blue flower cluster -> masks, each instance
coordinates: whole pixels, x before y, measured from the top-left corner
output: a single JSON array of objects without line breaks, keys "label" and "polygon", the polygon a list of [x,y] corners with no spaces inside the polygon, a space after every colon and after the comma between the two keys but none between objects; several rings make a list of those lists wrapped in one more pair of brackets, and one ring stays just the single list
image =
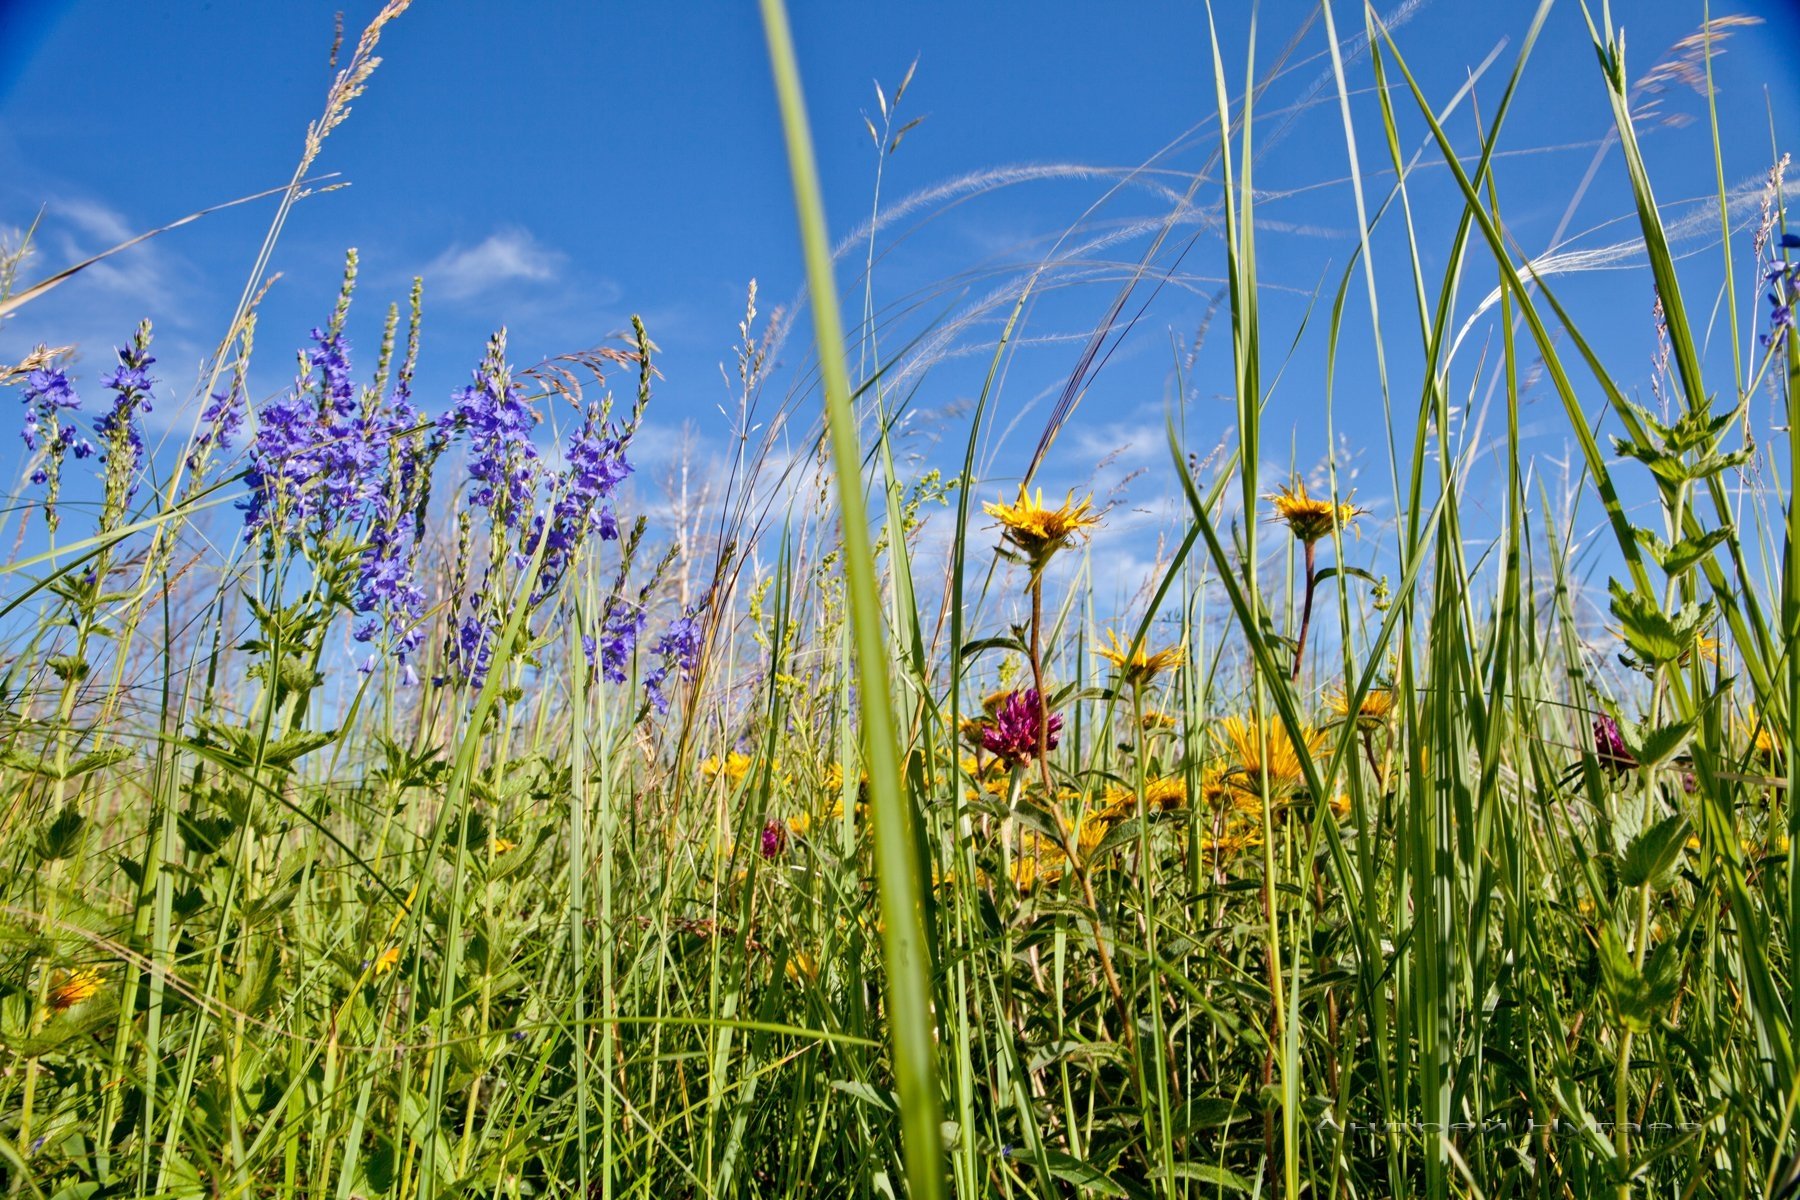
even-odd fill
[{"label": "blue flower cluster", "polygon": [[238,381],[234,380],[225,390],[212,393],[200,417],[204,428],[197,434],[187,457],[187,466],[190,471],[198,471],[208,452],[231,449],[234,437],[241,430],[244,418],[243,394]]},{"label": "blue flower cluster", "polygon": [[453,395],[451,408],[439,421],[444,436],[464,435],[469,445],[469,474],[475,485],[469,495],[470,503],[490,510],[500,528],[513,529],[533,502],[539,470],[539,455],[532,439],[538,415],[524,397],[524,386],[513,381],[506,359],[506,335],[503,329],[491,337],[482,363],[474,372],[473,382]]},{"label": "blue flower cluster", "polygon": [[94,420],[94,429],[100,440],[100,461],[106,464],[101,529],[111,529],[121,517],[136,489],[144,452],[139,415],[152,411],[153,381],[147,370],[156,360],[149,353],[151,326],[147,320],[141,323],[130,345],[117,349],[118,365],[100,382],[116,394],[112,406]]},{"label": "blue flower cluster", "polygon": [[[1771,308],[1769,332],[1761,338],[1765,345],[1772,345],[1788,330],[1793,328],[1793,304],[1800,295],[1800,261],[1776,260],[1766,270],[1762,280],[1771,287],[1768,297]],[[1780,237],[1780,246],[1785,251],[1800,249],[1800,234],[1786,233]]]},{"label": "blue flower cluster", "polygon": [[63,425],[58,415],[59,411],[80,409],[80,399],[65,372],[53,365],[28,372],[22,398],[27,410],[22,437],[28,449],[36,452],[43,438],[46,443],[46,462],[35,468],[31,477],[34,484],[43,486],[55,471],[64,455],[72,451],[77,458],[85,458],[95,453],[95,447],[85,438],[79,438],[73,425]]},{"label": "blue flower cluster", "polygon": [[376,492],[377,443],[385,431],[380,428],[379,414],[365,411],[350,380],[349,345],[339,330],[313,329],[313,347],[301,356],[301,369],[292,392],[280,396],[260,410],[246,475],[250,496],[244,504],[246,532],[296,540],[307,534],[321,536],[361,520]]},{"label": "blue flower cluster", "polygon": [[[434,466],[452,445],[464,447],[468,477],[443,652],[445,679],[479,688],[488,674],[509,599],[519,593],[517,573],[542,546],[539,573],[525,600],[532,611],[560,592],[588,539],[620,537],[612,496],[632,471],[626,453],[634,427],[610,424],[606,405],[590,405],[563,448],[561,470],[551,472],[533,437],[540,418],[507,361],[504,329],[492,336],[469,384],[455,392],[444,415],[431,420],[409,400],[413,344],[393,392],[380,396],[384,383],[361,389],[353,382],[350,347],[341,330],[347,304],[342,298],[328,328],[313,330],[293,389],[261,408],[248,456],[249,498],[242,504],[247,536],[264,538],[269,551],[288,543],[320,561],[355,565],[342,587],[357,615],[351,635],[372,648],[360,669],[373,672],[384,652],[392,655],[408,683],[417,679],[413,661],[424,638],[428,598],[416,575]],[[600,642],[588,647],[608,679],[619,683],[644,623],[643,604],[613,612]],[[233,390],[215,397],[203,416],[210,432],[200,445],[227,445],[238,423]],[[473,513],[485,511],[486,554],[472,554],[469,536]],[[472,567],[480,573],[478,587],[465,588]],[[384,343],[382,380],[390,342]]]},{"label": "blue flower cluster", "polygon": [[[358,618],[351,631],[358,642],[382,644],[393,654],[408,684],[417,680],[412,658],[421,643],[427,597],[415,579],[422,520],[432,467],[447,441],[408,399],[405,378],[384,401],[373,389],[360,392],[352,378],[351,347],[335,320],[327,330],[314,329],[293,391],[273,400],[260,411],[246,476],[250,494],[244,505],[246,535],[325,544],[359,536],[364,543],[349,591]],[[216,396],[204,416],[224,444],[239,421],[229,396]],[[372,651],[360,668],[371,672],[381,657]]]},{"label": "blue flower cluster", "polygon": [[584,423],[571,439],[565,454],[567,466],[556,485],[553,506],[547,523],[542,514],[534,519],[532,543],[543,537],[546,546],[537,584],[530,601],[535,605],[554,592],[561,584],[582,542],[592,533],[606,540],[617,540],[620,531],[609,498],[632,470],[625,454],[628,438],[605,423],[603,408],[592,404],[586,411]]},{"label": "blue flower cluster", "polygon": [[647,675],[644,682],[647,697],[659,715],[668,711],[668,700],[663,689],[671,669],[678,670],[682,679],[689,679],[697,668],[704,645],[704,629],[695,610],[690,608],[683,616],[674,619],[659,637],[652,651],[660,661]]}]

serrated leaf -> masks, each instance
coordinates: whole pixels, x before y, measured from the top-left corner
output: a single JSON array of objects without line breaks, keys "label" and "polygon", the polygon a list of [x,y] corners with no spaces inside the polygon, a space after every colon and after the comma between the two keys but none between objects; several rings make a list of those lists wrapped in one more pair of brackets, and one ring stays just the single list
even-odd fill
[{"label": "serrated leaf", "polygon": [[57,816],[40,827],[36,842],[37,854],[45,861],[54,861],[73,857],[80,845],[85,831],[86,820],[72,802],[65,805]]},{"label": "serrated leaf", "polygon": [[1667,883],[1669,874],[1677,861],[1691,831],[1687,818],[1678,814],[1658,822],[1636,836],[1627,848],[1620,866],[1620,883],[1627,888],[1647,885],[1658,889]]},{"label": "serrated leaf", "polygon": [[1686,605],[1672,615],[1663,613],[1653,600],[1625,589],[1615,578],[1609,585],[1612,597],[1610,610],[1620,624],[1621,634],[1635,655],[1644,662],[1660,665],[1676,662],[1690,651],[1701,630],[1710,622],[1712,611],[1710,602]]},{"label": "serrated leaf", "polygon": [[1612,926],[1602,929],[1598,946],[1603,990],[1623,1026],[1634,1033],[1645,1033],[1673,1003],[1679,991],[1681,953],[1678,943],[1671,941],[1658,946],[1648,957],[1643,971],[1639,971]]},{"label": "serrated leaf", "polygon": [[1674,757],[1685,745],[1692,733],[1693,721],[1685,720],[1647,730],[1635,724],[1621,726],[1621,734],[1629,751],[1638,764],[1649,767],[1657,767]]}]

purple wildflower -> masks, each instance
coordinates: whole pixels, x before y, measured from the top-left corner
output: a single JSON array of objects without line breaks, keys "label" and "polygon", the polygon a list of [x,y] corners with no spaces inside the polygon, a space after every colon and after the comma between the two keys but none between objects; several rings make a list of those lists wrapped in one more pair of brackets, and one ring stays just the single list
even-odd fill
[{"label": "purple wildflower", "polygon": [[466,616],[457,624],[446,646],[446,656],[451,668],[451,678],[478,689],[483,686],[492,665],[493,646],[500,635],[491,618],[481,613],[477,604],[477,614]]},{"label": "purple wildflower", "polygon": [[772,859],[780,855],[786,845],[787,831],[785,824],[777,820],[769,820],[761,830],[760,845],[762,857]]},{"label": "purple wildflower", "polygon": [[659,637],[652,651],[660,661],[646,676],[644,683],[647,697],[658,715],[666,714],[669,706],[664,687],[671,669],[678,670],[682,679],[690,679],[697,668],[704,645],[704,630],[694,609],[690,609],[683,615],[673,620]]},{"label": "purple wildflower", "polygon": [[417,677],[410,660],[423,640],[423,618],[428,598],[416,580],[417,560],[432,468],[447,444],[435,429],[428,436],[418,430],[423,418],[398,389],[383,412],[370,420],[386,450],[387,468],[383,485],[372,490],[369,501],[371,527],[353,590],[354,608],[365,617],[352,632],[358,640],[368,642],[383,638],[399,664],[409,685]]},{"label": "purple wildflower", "polygon": [[981,729],[982,747],[1011,765],[1018,765],[1037,755],[1040,726],[1044,733],[1045,750],[1055,749],[1062,724],[1062,716],[1047,713],[1037,690],[1011,691],[1002,701],[993,715]]},{"label": "purple wildflower", "polygon": [[26,378],[26,385],[21,398],[27,409],[22,437],[28,449],[37,450],[41,424],[47,420],[54,424],[58,410],[79,408],[80,400],[65,372],[55,367],[44,367],[30,372]]},{"label": "purple wildflower", "polygon": [[148,374],[148,366],[156,361],[148,352],[151,340],[151,326],[148,320],[141,323],[130,345],[118,349],[119,365],[100,382],[117,393],[112,407],[93,422],[101,445],[100,459],[105,465],[105,485],[100,527],[105,531],[115,527],[136,489],[139,470],[145,452],[138,418],[141,413],[151,411],[153,379]]},{"label": "purple wildflower", "polygon": [[632,469],[624,454],[628,438],[604,424],[602,408],[590,405],[583,425],[572,438],[566,452],[567,468],[558,482],[546,533],[544,516],[534,520],[533,533],[546,539],[545,555],[531,601],[534,606],[556,590],[574,562],[579,547],[588,535],[596,533],[605,540],[617,540],[619,528],[608,499]]},{"label": "purple wildflower", "polygon": [[611,605],[603,620],[599,648],[599,662],[602,678],[617,685],[627,680],[627,669],[647,621],[647,616],[641,604],[621,601]]},{"label": "purple wildflower", "polygon": [[1593,721],[1593,729],[1595,753],[1601,764],[1611,770],[1619,771],[1633,768],[1638,764],[1626,745],[1617,721],[1609,715],[1602,715]]},{"label": "purple wildflower", "polygon": [[[1763,281],[1772,287],[1767,297],[1771,307],[1769,332],[1761,338],[1764,345],[1770,345],[1778,341],[1785,331],[1793,329],[1793,305],[1800,296],[1800,262],[1776,260],[1764,271]],[[1800,242],[1789,242],[1790,235],[1783,235],[1782,245],[1785,250],[1800,246]]]},{"label": "purple wildflower", "polygon": [[538,416],[524,398],[522,385],[514,383],[505,358],[507,337],[503,329],[491,337],[484,360],[474,373],[474,382],[454,395],[451,409],[439,420],[442,434],[466,433],[470,448],[469,474],[475,485],[469,499],[475,506],[489,508],[503,528],[514,528],[532,501],[540,458],[531,438]]},{"label": "purple wildflower", "polygon": [[225,390],[212,393],[207,406],[202,412],[201,420],[204,427],[196,437],[192,449],[186,458],[189,471],[198,471],[211,451],[231,449],[234,437],[241,429],[244,418],[241,391],[235,382]]},{"label": "purple wildflower", "polygon": [[28,372],[21,398],[27,409],[22,437],[29,450],[37,451],[41,440],[45,450],[42,463],[33,469],[30,477],[32,484],[48,488],[44,503],[46,520],[53,531],[59,523],[56,504],[58,498],[62,460],[72,451],[79,460],[95,453],[92,443],[85,438],[78,438],[74,424],[64,425],[59,415],[62,411],[79,409],[80,400],[65,372],[53,365]]},{"label": "purple wildflower", "polygon": [[340,334],[313,329],[314,347],[301,355],[301,368],[292,393],[277,398],[260,411],[246,476],[251,497],[243,504],[247,534],[270,531],[288,537],[346,529],[366,517],[378,490],[380,445],[386,434],[380,415],[363,411],[347,378],[349,347]]}]

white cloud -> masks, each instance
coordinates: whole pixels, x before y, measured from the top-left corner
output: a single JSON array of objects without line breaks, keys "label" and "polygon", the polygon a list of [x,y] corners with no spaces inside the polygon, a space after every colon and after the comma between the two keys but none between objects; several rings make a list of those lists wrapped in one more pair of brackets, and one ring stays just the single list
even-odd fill
[{"label": "white cloud", "polygon": [[[147,227],[133,225],[125,215],[101,202],[66,197],[49,205],[38,234],[44,243],[30,281],[125,242],[146,231]],[[65,287],[86,289],[89,304],[96,288],[116,297],[124,297],[135,309],[164,311],[173,307],[176,264],[155,241],[140,244],[88,267]]]},{"label": "white cloud", "polygon": [[452,245],[429,264],[423,272],[428,287],[451,299],[465,299],[510,281],[550,282],[558,277],[565,261],[562,253],[542,244],[528,231],[516,227],[496,231],[474,246]]}]

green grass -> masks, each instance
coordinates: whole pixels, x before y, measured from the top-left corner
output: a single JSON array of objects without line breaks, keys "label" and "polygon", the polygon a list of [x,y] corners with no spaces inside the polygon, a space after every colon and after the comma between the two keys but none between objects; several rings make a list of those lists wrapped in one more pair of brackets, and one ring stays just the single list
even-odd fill
[{"label": "green grass", "polygon": [[[1210,50],[1235,416],[1226,452],[1201,461],[1172,413],[1166,481],[1186,511],[1147,608],[1106,613],[1096,581],[1115,529],[1009,536],[983,518],[977,462],[1039,274],[1011,302],[953,479],[904,477],[888,432],[909,401],[890,373],[919,347],[880,345],[872,286],[847,340],[790,32],[780,0],[762,8],[794,181],[822,399],[815,477],[759,492],[768,459],[747,445],[715,544],[651,550],[672,535],[631,521],[568,558],[531,522],[557,500],[553,467],[510,524],[447,456],[417,511],[428,518],[417,686],[388,658],[366,675],[338,668],[376,520],[235,541],[245,461],[208,450],[105,488],[95,523],[72,504],[48,546],[0,568],[6,745],[0,755],[0,1181],[17,1196],[1362,1196],[1773,1196],[1796,1148],[1791,937],[1800,920],[1800,820],[1791,715],[1800,707],[1800,513],[1782,481],[1800,449],[1800,346],[1762,342],[1754,285],[1779,247],[1785,209],[1774,194],[1758,263],[1741,256],[1718,172],[1730,372],[1710,370],[1666,239],[1610,13],[1590,25],[1667,339],[1670,412],[1646,410],[1507,236],[1501,149],[1548,7],[1538,11],[1506,76],[1431,106],[1399,45],[1365,12],[1381,125],[1355,124],[1344,62],[1331,58],[1351,163],[1357,252],[1320,291],[1328,379],[1345,338],[1374,339],[1397,524],[1277,514],[1266,405],[1301,331],[1263,327],[1255,175],[1261,42]],[[368,83],[378,22],[331,93],[208,375],[220,387],[246,371],[270,247],[344,105]],[[1538,363],[1579,453],[1569,500],[1552,501],[1522,443],[1521,380]],[[650,334],[567,370],[636,383],[623,434],[656,417]],[[1425,162],[1454,181],[1461,204],[1447,245],[1421,243],[1410,182]],[[1602,650],[1569,544],[1595,521],[1612,542]],[[1476,280],[1493,276],[1495,348],[1478,363],[1453,344]],[[773,334],[755,327],[754,297],[739,347],[744,414],[756,412]],[[648,618],[616,684],[585,657],[640,605]],[[394,311],[370,404],[412,371],[418,298],[409,338]],[[1471,439],[1451,409],[1488,386],[1505,407],[1501,431]],[[585,413],[539,374],[520,382],[565,438]],[[486,675],[470,679],[449,650],[464,616],[488,632]],[[1006,735],[1040,684],[1060,737]],[[1377,308],[1377,279],[1406,271],[1415,312]],[[658,638],[681,615],[705,632],[685,664]],[[1000,472],[1030,475],[1081,395],[1072,385],[1033,457]],[[1474,481],[1499,517],[1477,541],[1462,480]],[[892,153],[903,86],[883,99],[877,152]],[[1444,132],[1479,90],[1478,147]],[[1381,226],[1404,225],[1406,262],[1375,261]],[[1774,394],[1786,429],[1753,430],[1750,400]],[[43,490],[21,486],[12,520],[44,521]],[[947,553],[919,549],[925,521],[955,522]],[[425,425],[394,431],[384,487]],[[659,713],[638,685],[661,668],[670,707]],[[1334,456],[1313,490],[1346,504]],[[1348,564],[1368,553],[1393,568],[1382,582]]]}]

